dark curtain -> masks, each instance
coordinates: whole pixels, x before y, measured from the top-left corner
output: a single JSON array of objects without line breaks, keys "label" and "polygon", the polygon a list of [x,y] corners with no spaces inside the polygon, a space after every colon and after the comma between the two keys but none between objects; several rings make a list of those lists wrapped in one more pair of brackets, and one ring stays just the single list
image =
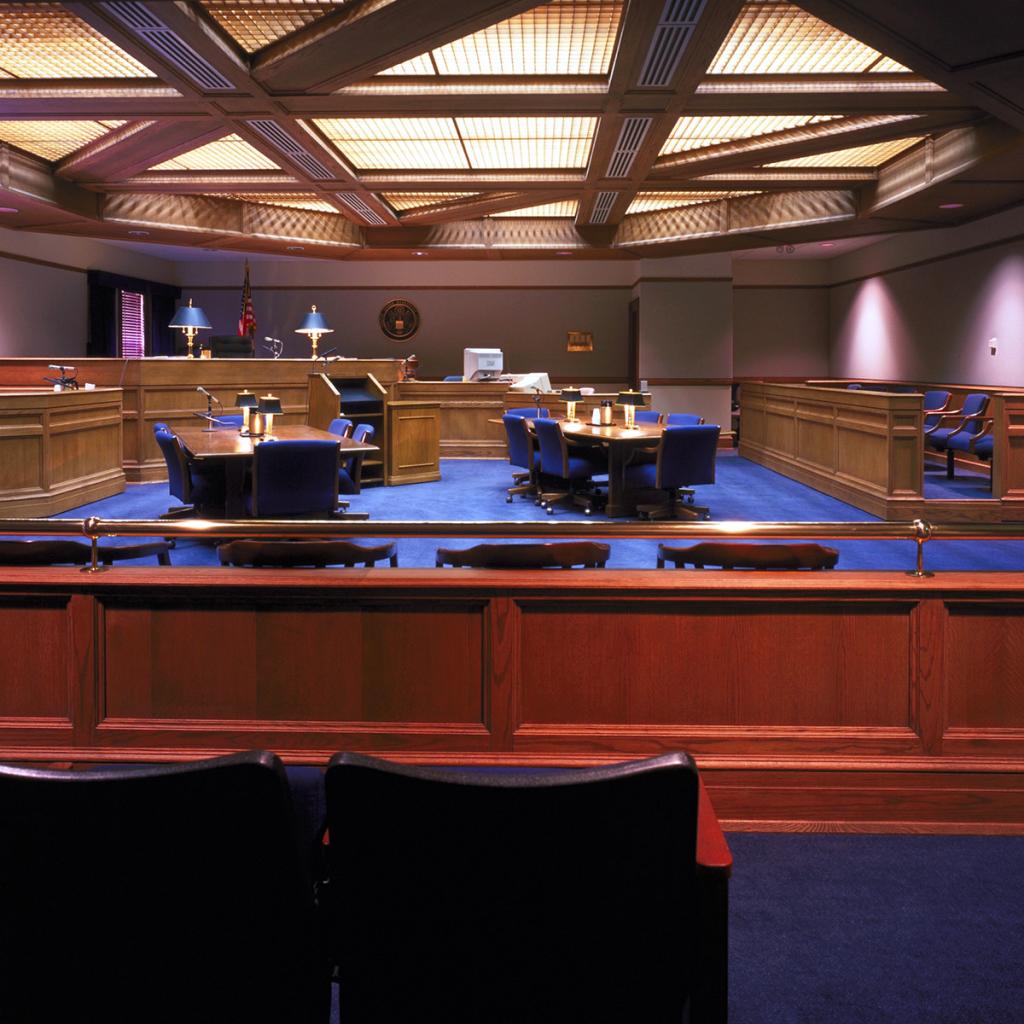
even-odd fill
[{"label": "dark curtain", "polygon": [[118,357],[117,289],[140,293],[144,296],[146,309],[148,313],[146,351],[148,355],[174,355],[175,331],[166,326],[175,313],[181,293],[180,287],[99,271],[89,271],[87,275],[89,335],[86,352],[89,356]]}]

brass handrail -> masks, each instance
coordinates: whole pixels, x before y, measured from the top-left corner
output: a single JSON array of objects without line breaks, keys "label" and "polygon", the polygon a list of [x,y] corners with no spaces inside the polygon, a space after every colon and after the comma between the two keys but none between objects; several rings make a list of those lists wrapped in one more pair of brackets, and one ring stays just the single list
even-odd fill
[{"label": "brass handrail", "polygon": [[92,545],[92,571],[97,569],[98,542],[101,537],[132,536],[243,538],[303,537],[308,538],[345,538],[376,537],[544,539],[550,540],[569,538],[688,540],[700,538],[737,539],[835,539],[908,540],[917,544],[916,568],[911,575],[928,576],[923,565],[923,545],[930,540],[963,540],[1024,539],[1024,523],[960,523],[932,524],[922,520],[903,522],[777,522],[729,521],[616,522],[605,520],[513,522],[501,521],[277,520],[142,519],[126,520],[91,517],[84,519],[0,519],[0,535],[85,536]]}]

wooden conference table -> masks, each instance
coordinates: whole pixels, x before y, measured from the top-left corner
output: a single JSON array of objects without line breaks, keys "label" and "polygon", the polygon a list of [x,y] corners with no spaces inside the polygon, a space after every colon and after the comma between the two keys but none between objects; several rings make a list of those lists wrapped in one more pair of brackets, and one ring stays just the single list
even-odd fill
[{"label": "wooden conference table", "polygon": [[[637,449],[654,447],[660,440],[663,429],[662,425],[642,423],[628,430],[622,424],[594,425],[581,420],[573,422],[560,420],[564,435],[570,442],[582,445],[607,447],[608,460],[608,493],[604,513],[610,517],[628,516],[635,512],[635,502],[631,501],[625,485],[625,471]],[[532,420],[527,421],[532,431]]]},{"label": "wooden conference table", "polygon": [[338,444],[343,452],[364,454],[380,451],[377,446],[304,425],[282,425],[275,428],[271,439],[244,436],[235,428],[221,428],[210,431],[198,427],[177,429],[176,433],[189,455],[197,461],[222,460],[225,467],[225,515],[229,518],[240,518],[245,512],[245,486],[246,470],[250,468],[255,447],[260,443],[271,443],[275,440],[329,440]]}]

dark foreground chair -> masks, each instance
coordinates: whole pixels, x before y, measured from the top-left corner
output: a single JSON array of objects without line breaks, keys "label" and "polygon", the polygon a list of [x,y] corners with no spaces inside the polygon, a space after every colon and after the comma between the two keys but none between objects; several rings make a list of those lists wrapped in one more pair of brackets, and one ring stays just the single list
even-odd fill
[{"label": "dark foreground chair", "polygon": [[681,548],[662,544],[658,545],[657,568],[663,568],[666,562],[674,563],[678,569],[690,564],[696,568],[717,567],[724,569],[783,570],[818,570],[835,568],[840,554],[834,549],[813,543],[781,544],[762,544],[719,542],[703,542],[689,547]]},{"label": "dark foreground chair", "polygon": [[152,767],[136,771],[71,772],[0,767],[0,1020],[38,1024],[183,1024],[271,1024],[326,1021],[327,978],[315,931],[312,893],[282,765],[272,753],[252,752],[186,765]]},{"label": "dark foreground chair", "polygon": [[610,553],[610,545],[601,543],[581,541],[577,542],[535,543],[521,544],[509,543],[481,544],[465,549],[437,549],[436,567],[448,565],[459,567],[492,568],[570,568],[577,566],[588,568],[604,568]]},{"label": "dark foreground chair", "polygon": [[[693,504],[693,491],[690,485],[714,483],[717,450],[720,428],[716,425],[666,426],[657,447],[654,463],[644,462],[627,466],[625,473],[625,484],[627,488],[638,491],[661,492],[658,503],[637,503],[637,511],[644,518],[710,518],[710,509]],[[688,504],[681,501],[681,495],[688,496]]]},{"label": "dark foreground chair", "polygon": [[698,805],[710,833],[718,828],[690,757],[678,753],[629,764],[559,773],[510,774],[409,767],[351,753],[332,757],[326,776],[329,834],[328,942],[339,973],[342,1023],[436,1021],[452,1024],[627,1024],[681,1024],[689,1002],[692,1022],[724,1019],[728,849],[719,833],[708,875],[698,874]]},{"label": "dark foreground chair", "polygon": [[[91,561],[91,545],[75,540],[27,540],[0,540],[0,565],[47,566],[70,564],[75,565],[88,565]],[[109,567],[113,562],[152,556],[156,556],[159,565],[171,565],[169,553],[173,544],[164,540],[148,543],[125,545],[98,544],[98,560],[102,564]]]},{"label": "dark foreground chair", "polygon": [[506,432],[508,454],[510,464],[521,468],[524,472],[512,471],[513,486],[507,489],[507,502],[511,503],[515,494],[528,495],[535,494],[537,489],[534,480],[534,446],[524,417],[512,414],[506,414],[501,419]]},{"label": "dark foreground chair", "polygon": [[532,421],[538,444],[540,477],[539,486],[539,500],[549,514],[553,514],[555,502],[566,501],[583,507],[585,514],[590,515],[595,507],[599,507],[603,499],[598,493],[593,478],[608,472],[607,455],[603,449],[578,446],[570,447],[559,420],[540,418]]},{"label": "dark foreground chair", "polygon": [[398,562],[395,542],[366,546],[342,540],[275,541],[237,540],[218,546],[217,553],[221,564],[234,566],[257,567],[275,566],[288,567],[310,566],[320,568],[331,566],[353,567],[357,565],[371,567],[378,561],[388,560],[391,567],[397,567]]},{"label": "dark foreground chair", "polygon": [[338,501],[339,450],[338,443],[328,440],[279,440],[264,442],[256,446],[253,463],[252,495],[247,502],[251,515],[264,518],[289,517],[331,518],[335,515]]},{"label": "dark foreground chair", "polygon": [[213,459],[209,465],[204,465],[188,458],[178,437],[160,422],[154,425],[154,436],[164,458],[168,474],[169,493],[184,503],[180,506],[173,506],[160,518],[172,518],[182,515],[218,515],[223,513],[225,501],[225,477],[223,464]]}]

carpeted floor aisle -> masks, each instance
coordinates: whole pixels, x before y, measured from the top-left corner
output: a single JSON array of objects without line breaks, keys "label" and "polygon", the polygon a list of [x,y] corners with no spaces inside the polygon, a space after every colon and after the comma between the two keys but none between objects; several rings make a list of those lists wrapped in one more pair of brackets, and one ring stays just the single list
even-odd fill
[{"label": "carpeted floor aisle", "polygon": [[[518,498],[510,505],[504,499],[511,469],[500,460],[442,460],[442,481],[397,487],[372,487],[351,498],[353,510],[368,511],[373,520],[465,520],[548,521],[549,517],[530,501]],[[873,516],[729,452],[719,456],[716,484],[697,488],[697,501],[710,507],[713,520],[843,521],[848,522],[873,521]],[[935,570],[1024,571],[1024,542],[930,542],[926,549],[928,567]],[[63,513],[63,517],[155,518],[173,502],[164,483],[130,485],[125,493]],[[911,542],[833,541],[827,542],[841,551],[838,569],[911,569],[914,563],[914,546]],[[657,541],[613,541],[609,568],[654,568]],[[467,546],[476,541],[404,539],[399,542],[399,560],[402,567],[432,566],[437,546]],[[171,558],[175,565],[217,564],[212,547],[181,541]],[[580,509],[558,508],[558,520],[588,521]]]}]

